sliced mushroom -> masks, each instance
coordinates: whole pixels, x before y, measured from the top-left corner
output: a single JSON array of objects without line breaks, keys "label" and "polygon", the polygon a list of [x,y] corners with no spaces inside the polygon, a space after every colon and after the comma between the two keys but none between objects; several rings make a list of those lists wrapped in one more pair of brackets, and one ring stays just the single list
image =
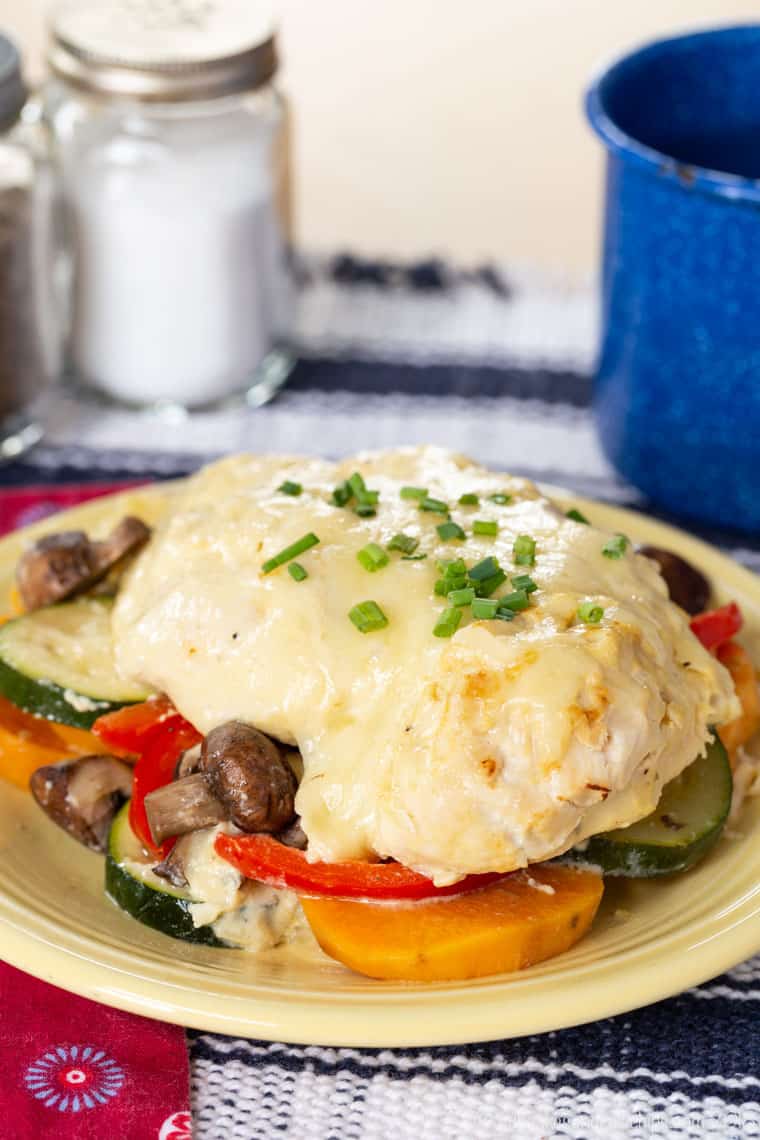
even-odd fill
[{"label": "sliced mushroom", "polygon": [[128,555],[133,554],[147,542],[151,535],[151,529],[140,519],[134,516],[125,516],[117,525],[106,540],[95,544],[99,551],[99,558],[102,563],[107,563],[108,570]]},{"label": "sliced mushroom", "polygon": [[213,825],[228,818],[226,808],[214,793],[203,773],[195,773],[161,787],[146,795],[144,802],[148,822],[154,842],[159,845],[167,838],[179,836]]},{"label": "sliced mushroom", "polygon": [[69,531],[47,536],[39,540],[22,555],[16,570],[17,584],[26,610],[30,611],[65,600],[94,586],[118,563],[128,555],[136,552],[150,537],[151,529],[138,519],[128,515],[119,523],[108,538],[101,542],[91,541],[84,531]]},{"label": "sliced mushroom", "polygon": [[306,850],[308,843],[307,837],[302,827],[301,823],[300,816],[296,816],[292,823],[287,827],[276,835],[277,840],[287,846],[302,850]]},{"label": "sliced mushroom", "polygon": [[68,531],[48,536],[40,540],[24,553],[18,564],[16,574],[18,587],[26,609],[31,610],[60,601],[81,587],[83,583],[92,581],[97,572],[97,561],[95,548],[85,533],[80,531]]},{"label": "sliced mushroom", "polygon": [[167,857],[153,867],[153,873],[160,877],[165,879],[178,888],[185,888],[188,884],[185,872],[185,860],[187,852],[188,837],[183,837],[178,840]]},{"label": "sliced mushroom", "polygon": [[251,726],[235,720],[213,729],[203,741],[201,752],[201,768],[215,794],[227,809],[228,817],[242,830],[248,832],[279,832],[293,819],[296,782],[293,772],[274,741]]},{"label": "sliced mushroom", "polygon": [[671,551],[654,546],[641,546],[639,552],[657,563],[668,588],[670,599],[691,615],[704,611],[708,606],[711,594],[711,587],[707,578],[688,561]]},{"label": "sliced mushroom", "polygon": [[31,775],[30,788],[37,802],[53,821],[81,843],[95,851],[104,852],[110,827],[116,812],[131,793],[132,779],[132,768],[121,759],[110,755],[90,755],[65,763],[41,767]]},{"label": "sliced mushroom", "polygon": [[174,774],[174,779],[178,780],[195,773],[199,770],[201,750],[200,745],[196,745],[191,748],[184,751],[180,756],[175,767]]}]

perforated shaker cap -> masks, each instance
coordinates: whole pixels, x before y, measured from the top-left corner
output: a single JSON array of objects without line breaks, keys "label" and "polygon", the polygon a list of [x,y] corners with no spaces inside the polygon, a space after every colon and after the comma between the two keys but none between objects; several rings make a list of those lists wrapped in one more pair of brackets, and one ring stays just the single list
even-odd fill
[{"label": "perforated shaker cap", "polygon": [[96,92],[145,100],[167,101],[210,98],[259,87],[271,80],[277,68],[274,22],[268,0],[68,0],[52,12],[48,59],[53,71],[73,84]]},{"label": "perforated shaker cap", "polygon": [[20,56],[13,42],[4,35],[0,35],[0,130],[4,130],[16,121],[26,100],[27,90],[22,76]]}]

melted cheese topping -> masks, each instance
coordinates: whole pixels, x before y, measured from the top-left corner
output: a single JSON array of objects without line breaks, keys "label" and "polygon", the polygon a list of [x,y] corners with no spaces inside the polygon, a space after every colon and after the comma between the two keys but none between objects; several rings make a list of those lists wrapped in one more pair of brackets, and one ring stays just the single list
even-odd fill
[{"label": "melted cheese topping", "polygon": [[[302,750],[305,772],[296,800],[313,859],[392,857],[444,884],[472,872],[506,871],[556,856],[589,835],[631,823],[653,810],[663,786],[704,750],[709,725],[731,719],[737,708],[730,677],[691,634],[685,614],[672,604],[655,564],[629,550],[618,561],[601,555],[608,533],[571,521],[528,481],[490,472],[440,449],[426,448],[360,456],[337,465],[315,460],[238,456],[213,465],[194,475],[128,578],[113,615],[117,663],[123,676],[167,692],[183,714],[203,732],[231,719],[241,719]],[[443,641],[431,633],[444,601],[434,595],[437,557],[464,557],[469,565],[492,553],[514,575],[512,542],[527,533],[537,542],[532,605],[512,622],[464,620],[454,637]],[[328,502],[332,488],[358,468],[381,497],[376,518],[363,519]],[[418,537],[427,560],[405,562],[395,553],[387,567],[371,575],[355,556],[369,540],[385,544],[399,531]],[[452,505],[452,516],[469,532],[466,542],[442,543],[435,528],[443,520],[398,495],[403,484],[418,485]],[[311,530],[321,543],[300,558],[310,577],[296,584],[283,567],[264,577],[261,563]],[[347,618],[353,604],[372,598],[390,618],[388,628],[363,636]],[[576,621],[577,606],[590,599],[605,608],[598,627]],[[497,520],[498,537],[470,536],[472,518]],[[304,494],[292,498],[276,490],[286,477],[302,483]],[[455,506],[464,491],[481,495],[477,509]],[[513,496],[507,506],[486,500],[495,491]]]}]

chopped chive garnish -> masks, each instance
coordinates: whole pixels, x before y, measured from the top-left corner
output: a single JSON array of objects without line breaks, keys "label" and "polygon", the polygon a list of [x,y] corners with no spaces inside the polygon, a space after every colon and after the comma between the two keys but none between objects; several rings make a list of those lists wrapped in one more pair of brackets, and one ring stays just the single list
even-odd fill
[{"label": "chopped chive garnish", "polygon": [[528,594],[532,593],[538,589],[537,585],[530,575],[524,574],[512,576],[511,581],[515,590],[521,590]]},{"label": "chopped chive garnish", "polygon": [[470,605],[475,598],[475,591],[471,586],[450,591],[447,595],[447,599],[450,606],[457,607],[462,607]]},{"label": "chopped chive garnish", "polygon": [[353,493],[346,480],[333,490],[331,497],[332,504],[339,507],[343,507],[347,505],[353,496]]},{"label": "chopped chive garnish", "polygon": [[444,578],[448,578],[464,576],[467,574],[466,564],[462,558],[455,559],[441,559],[437,561],[437,565],[438,569]]},{"label": "chopped chive garnish", "polygon": [[489,501],[499,505],[505,505],[512,501],[512,496],[504,493],[495,493],[488,496]]},{"label": "chopped chive garnish", "polygon": [[301,582],[308,577],[308,573],[304,567],[298,562],[291,562],[288,566],[288,572],[293,580],[297,582]]},{"label": "chopped chive garnish", "polygon": [[473,493],[464,493],[458,498],[459,505],[466,506],[479,506],[479,498],[477,494]]},{"label": "chopped chive garnish", "polygon": [[612,559],[619,559],[623,557],[628,545],[628,538],[622,534],[618,534],[608,540],[602,548],[602,554],[606,557]]},{"label": "chopped chive garnish", "polygon": [[411,486],[403,486],[400,490],[400,496],[402,499],[421,500],[425,499],[428,493],[426,488],[422,488]]},{"label": "chopped chive garnish", "polygon": [[500,568],[495,574],[486,579],[478,580],[475,583],[475,589],[478,597],[490,597],[494,592],[498,588],[506,581],[506,574]]},{"label": "chopped chive garnish", "polygon": [[426,553],[414,553],[416,554],[402,555],[401,558],[402,561],[411,561],[424,560],[428,557]]},{"label": "chopped chive garnish", "polygon": [[509,608],[499,606],[495,616],[497,620],[508,622],[514,621],[515,613]]},{"label": "chopped chive garnish", "polygon": [[387,550],[392,551],[397,550],[407,555],[411,555],[417,548],[419,544],[419,539],[403,533],[398,533],[392,537],[387,546]]},{"label": "chopped chive garnish", "polygon": [[499,611],[505,609],[514,612],[519,612],[529,607],[530,601],[527,593],[522,590],[517,590],[504,596],[498,600]]},{"label": "chopped chive garnish", "polygon": [[379,491],[367,489],[363,478],[359,472],[355,472],[347,481],[347,485],[352,497],[356,497],[357,503],[354,509],[356,514],[360,517],[373,517],[376,513],[375,508],[379,500]]},{"label": "chopped chive garnish", "polygon": [[497,559],[493,556],[489,556],[472,567],[468,570],[468,575],[471,580],[476,581],[486,580],[499,572],[501,568]]},{"label": "chopped chive garnish", "polygon": [[384,628],[389,624],[388,619],[378,604],[371,599],[353,606],[349,613],[349,619],[360,632],[365,633],[376,631]]},{"label": "chopped chive garnish", "polygon": [[536,541],[531,536],[525,535],[520,535],[515,540],[513,547],[513,556],[514,562],[518,565],[532,566],[535,562]]},{"label": "chopped chive garnish", "polygon": [[586,525],[590,525],[589,521],[577,508],[572,508],[566,512],[566,517],[571,520]]},{"label": "chopped chive garnish", "polygon": [[448,515],[449,511],[448,505],[441,500],[425,496],[420,500],[419,509],[423,511]]},{"label": "chopped chive garnish", "polygon": [[498,534],[499,528],[498,523],[494,521],[482,520],[474,520],[472,524],[473,534],[487,536],[494,536]]},{"label": "chopped chive garnish", "polygon": [[262,569],[263,574],[268,574],[280,566],[290,561],[307,550],[319,543],[319,539],[314,533],[308,533],[298,540],[278,553],[263,564]]},{"label": "chopped chive garnish", "polygon": [[375,508],[379,500],[379,491],[367,489],[363,477],[356,471],[350,478],[337,486],[332,492],[331,501],[337,507],[347,507],[355,498],[356,502],[354,512],[360,517],[374,517],[377,512]]},{"label": "chopped chive garnish", "polygon": [[439,537],[444,541],[449,541],[454,539],[462,541],[466,538],[465,531],[456,522],[450,521],[440,524],[436,527]]},{"label": "chopped chive garnish", "polygon": [[360,473],[356,472],[346,481],[352,493],[352,494],[358,498],[362,493],[366,492],[366,487],[365,482]]},{"label": "chopped chive garnish", "polygon": [[276,489],[280,492],[290,496],[298,496],[301,494],[303,489],[300,483],[288,480],[286,480]]},{"label": "chopped chive garnish", "polygon": [[442,612],[435,625],[433,631],[434,636],[441,638],[449,638],[455,633],[462,619],[462,608],[450,607]]},{"label": "chopped chive garnish", "polygon": [[448,577],[438,579],[435,584],[434,589],[435,594],[439,596],[447,596],[451,591],[461,589],[466,587],[468,583],[466,576]]},{"label": "chopped chive garnish", "polygon": [[475,598],[472,603],[471,608],[472,614],[475,619],[486,620],[492,619],[496,616],[499,603],[498,600],[489,598]]},{"label": "chopped chive garnish", "polygon": [[386,566],[390,561],[389,556],[378,543],[371,542],[366,545],[357,552],[357,558],[363,567],[370,572],[375,572]]},{"label": "chopped chive garnish", "polygon": [[578,606],[577,613],[578,618],[583,622],[587,624],[598,624],[602,619],[604,611],[602,607],[597,604],[590,602],[583,602]]}]

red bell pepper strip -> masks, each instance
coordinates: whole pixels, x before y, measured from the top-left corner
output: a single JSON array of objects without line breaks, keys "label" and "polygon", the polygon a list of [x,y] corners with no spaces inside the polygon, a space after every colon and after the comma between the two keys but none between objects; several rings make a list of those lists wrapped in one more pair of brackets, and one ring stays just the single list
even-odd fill
[{"label": "red bell pepper strip", "polygon": [[150,830],[145,807],[145,798],[151,792],[171,782],[174,776],[176,764],[182,752],[200,742],[202,736],[192,725],[176,713],[156,728],[148,737],[147,742],[134,770],[132,794],[129,809],[129,819],[133,832],[145,847],[159,858],[165,858],[176,840],[171,839],[158,846],[154,841]]},{"label": "red bell pepper strip", "polygon": [[95,722],[92,731],[118,755],[137,754],[139,758],[134,770],[132,797],[130,803],[129,816],[132,830],[146,849],[162,859],[172,848],[174,840],[168,840],[160,846],[154,843],[148,823],[144,802],[149,793],[172,781],[177,760],[182,752],[198,743],[203,737],[176,709],[166,696],[156,698],[106,714]]},{"label": "red bell pepper strip", "polygon": [[396,862],[380,863],[349,861],[332,863],[308,862],[303,851],[284,845],[270,836],[261,834],[232,836],[221,833],[216,839],[215,851],[248,878],[279,887],[288,887],[304,895],[370,899],[403,899],[410,900],[452,895],[472,891],[504,877],[498,873],[471,875],[454,884],[439,888],[428,878]]},{"label": "red bell pepper strip", "polygon": [[127,706],[96,719],[91,731],[118,754],[141,754],[151,733],[158,727],[172,718],[182,719],[169,698],[162,695],[137,704]]},{"label": "red bell pepper strip", "polygon": [[741,628],[743,623],[743,618],[740,608],[734,601],[722,607],[696,615],[691,621],[690,626],[692,631],[708,650],[714,650],[735,636]]}]

